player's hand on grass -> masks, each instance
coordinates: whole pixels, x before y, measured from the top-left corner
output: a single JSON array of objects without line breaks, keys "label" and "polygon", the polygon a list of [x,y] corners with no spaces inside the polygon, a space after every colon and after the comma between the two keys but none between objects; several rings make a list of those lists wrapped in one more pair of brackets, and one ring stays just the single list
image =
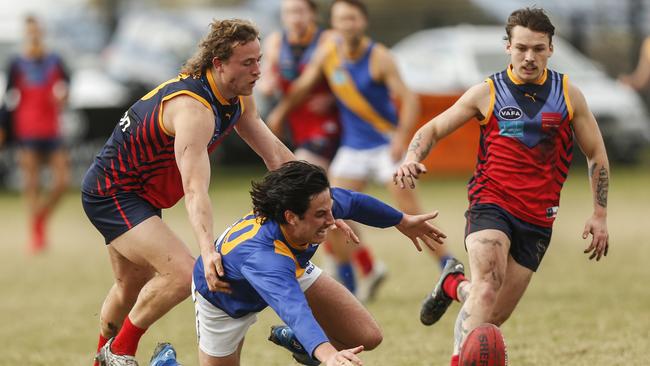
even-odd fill
[{"label": "player's hand on grass", "polygon": [[357,346],[357,347],[349,349],[339,351],[329,358],[326,362],[326,366],[359,366],[363,365],[363,361],[356,355],[363,351],[364,346]]},{"label": "player's hand on grass", "polygon": [[586,221],[582,236],[582,238],[587,240],[590,233],[592,235],[591,242],[588,247],[584,251],[584,253],[591,253],[589,257],[590,261],[595,258],[598,262],[603,256],[607,256],[609,245],[609,238],[606,219],[606,216],[598,215],[594,214]]},{"label": "player's hand on grass", "polygon": [[394,184],[398,186],[403,189],[408,186],[412,189],[415,188],[415,182],[421,174],[426,174],[427,170],[424,164],[413,161],[408,162],[403,162],[397,170],[393,175]]},{"label": "player's hand on grass", "polygon": [[346,238],[346,243],[347,243],[351,240],[352,242],[356,244],[360,244],[360,240],[358,237],[351,228],[344,220],[340,219],[336,219],[334,225],[337,229],[341,230]]},{"label": "player's hand on grass", "polygon": [[223,278],[225,274],[223,268],[221,254],[213,250],[212,252],[204,254],[201,257],[203,261],[204,273],[209,290],[213,292],[222,292],[230,294],[232,291],[229,283],[224,281]]},{"label": "player's hand on grass", "polygon": [[435,242],[440,244],[444,244],[444,238],[447,237],[440,229],[428,222],[438,216],[438,210],[427,214],[414,215],[404,214],[400,223],[395,226],[401,233],[410,238],[418,251],[422,251],[419,241],[423,242],[432,250],[436,250]]}]

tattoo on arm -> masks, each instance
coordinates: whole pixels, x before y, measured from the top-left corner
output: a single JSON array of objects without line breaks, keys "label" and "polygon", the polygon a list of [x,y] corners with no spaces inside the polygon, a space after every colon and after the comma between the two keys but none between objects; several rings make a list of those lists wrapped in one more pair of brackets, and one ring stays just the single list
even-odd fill
[{"label": "tattoo on arm", "polygon": [[596,196],[597,202],[601,207],[605,208],[607,207],[608,193],[609,180],[607,168],[602,167],[598,172],[597,182],[596,189]]},{"label": "tattoo on arm", "polygon": [[454,331],[454,349],[459,350],[462,343],[468,333],[468,329],[464,324],[466,320],[470,317],[470,314],[466,311],[464,307],[462,307],[460,312],[457,318]]},{"label": "tattoo on arm", "polygon": [[418,161],[422,161],[429,153],[432,147],[432,141],[429,142],[426,147],[422,147],[422,133],[418,132],[413,140],[409,146],[408,151],[415,153],[416,157]]}]

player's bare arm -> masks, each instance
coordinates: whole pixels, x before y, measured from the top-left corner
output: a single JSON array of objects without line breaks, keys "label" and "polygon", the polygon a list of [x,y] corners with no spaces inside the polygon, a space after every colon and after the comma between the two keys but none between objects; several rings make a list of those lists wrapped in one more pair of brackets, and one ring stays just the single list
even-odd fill
[{"label": "player's bare arm", "polygon": [[212,207],[208,192],[210,177],[210,167],[207,146],[214,131],[214,117],[211,111],[200,102],[193,98],[185,95],[180,95],[164,103],[163,114],[163,126],[175,137],[174,146],[176,161],[181,175],[188,217],[200,249],[204,264],[206,280],[211,291],[229,291],[228,284],[219,280],[217,275],[224,276],[220,256],[212,245],[214,241]]},{"label": "player's bare arm", "polygon": [[394,174],[394,183],[405,189],[407,185],[411,188],[415,188],[415,179],[418,179],[420,174],[426,173],[426,167],[421,163],[438,141],[450,134],[475,117],[480,120],[486,118],[490,105],[490,86],[485,82],[474,86],[464,93],[454,105],[429,121],[416,132],[408,148],[405,160]]},{"label": "player's bare arm", "polygon": [[370,61],[370,71],[373,76],[377,75],[376,79],[385,83],[392,97],[400,100],[399,120],[392,141],[391,152],[395,161],[399,160],[403,157],[411,137],[411,134],[416,123],[420,110],[419,102],[416,95],[405,84],[400,75],[396,64],[393,57],[385,46],[378,44],[373,50]]},{"label": "player's bare arm", "polygon": [[589,179],[593,196],[593,202],[594,210],[592,216],[587,220],[583,232],[583,239],[587,239],[590,233],[592,236],[591,242],[584,252],[590,254],[589,259],[599,260],[608,253],[609,239],[607,224],[607,206],[610,172],[608,159],[604,143],[596,121],[588,106],[582,93],[574,86],[570,84],[569,93],[574,110],[573,123],[576,139],[581,149],[587,158]]},{"label": "player's bare arm", "polygon": [[281,36],[280,32],[275,32],[268,36],[263,46],[263,54],[264,56],[262,60],[261,71],[261,75],[256,87],[263,95],[270,96],[274,95],[278,89],[279,84],[276,69],[279,59],[281,40]]},{"label": "player's bare arm", "polygon": [[641,48],[638,63],[634,71],[630,74],[621,75],[618,79],[622,82],[637,90],[640,90],[646,87],[650,82],[650,38],[647,38]]},{"label": "player's bare arm", "polygon": [[240,136],[263,160],[269,170],[273,170],[279,168],[283,163],[291,160],[295,160],[295,156],[269,129],[259,115],[255,106],[254,100],[251,96],[243,97],[244,109],[244,113],[235,127],[235,129]]},{"label": "player's bare arm", "polygon": [[271,130],[277,135],[281,132],[283,122],[291,110],[303,101],[316,84],[323,80],[323,74],[322,69],[328,47],[332,46],[328,43],[319,45],[311,61],[307,66],[300,76],[294,81],[289,91],[285,96],[271,112],[267,117],[267,122]]}]

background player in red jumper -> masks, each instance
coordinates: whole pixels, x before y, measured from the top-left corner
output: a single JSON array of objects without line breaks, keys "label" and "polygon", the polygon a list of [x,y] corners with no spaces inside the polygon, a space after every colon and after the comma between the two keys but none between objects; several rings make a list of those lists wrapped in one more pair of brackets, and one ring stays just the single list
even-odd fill
[{"label": "background player in red jumper", "polygon": [[[67,154],[63,143],[59,116],[67,100],[69,78],[61,58],[56,54],[47,50],[44,41],[44,32],[38,20],[32,16],[27,16],[25,20],[24,46],[23,53],[13,58],[10,63],[7,76],[8,81],[3,114],[10,124],[18,146],[18,161],[22,176],[23,191],[29,210],[31,227],[30,250],[33,254],[41,251],[47,246],[46,222],[69,184],[69,167]],[[52,183],[49,193],[42,192],[40,186],[42,166],[49,166],[52,177]],[[0,135],[6,135],[5,131],[0,126]],[[4,138],[0,136],[0,146]]]}]

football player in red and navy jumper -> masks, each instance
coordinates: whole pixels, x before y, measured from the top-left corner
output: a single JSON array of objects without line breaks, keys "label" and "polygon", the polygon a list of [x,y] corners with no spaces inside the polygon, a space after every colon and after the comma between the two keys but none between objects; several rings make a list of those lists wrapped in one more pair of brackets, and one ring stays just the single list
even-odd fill
[{"label": "football player in red and navy jumper", "polygon": [[100,336],[97,359],[100,364],[137,365],[134,356],[140,338],[147,328],[190,294],[191,276],[194,260],[188,248],[161,219],[161,209],[169,208],[184,196],[189,219],[200,249],[208,288],[212,291],[219,289],[227,291],[228,285],[217,278],[224,275],[219,256],[213,245],[213,216],[208,190],[210,179],[209,155],[233,128],[264,161],[270,170],[294,158],[293,154],[274,136],[259,117],[251,93],[260,73],[261,50],[258,30],[251,22],[233,19],[213,22],[209,33],[200,43],[197,53],[185,63],[179,76],[161,84],[132,105],[118,122],[112,134],[84,177],[82,191],[83,207],[91,222],[104,236],[116,280],[102,307],[100,317]]},{"label": "football player in red and navy jumper", "polygon": [[414,186],[414,178],[427,170],[421,162],[436,143],[474,117],[479,118],[481,134],[476,170],[468,185],[469,206],[467,213],[465,245],[468,252],[472,278],[471,283],[463,275],[463,265],[459,262],[449,262],[433,292],[424,302],[420,320],[428,326],[437,321],[454,299],[463,303],[456,324],[452,365],[458,364],[458,352],[468,332],[485,322],[500,325],[508,319],[527,288],[549,245],[553,223],[559,208],[560,192],[569,171],[574,139],[587,157],[594,209],[592,214],[587,220],[582,233],[583,240],[592,237],[585,251],[591,259],[599,260],[608,253],[607,202],[610,172],[605,146],[596,121],[579,89],[570,83],[567,76],[546,68],[548,59],[552,55],[554,27],[542,9],[527,8],[514,11],[508,19],[506,27],[507,39],[506,51],[510,56],[510,65],[503,71],[490,76],[486,81],[471,88],[449,109],[430,121],[417,132],[412,141],[405,161],[395,174],[396,184]]}]

